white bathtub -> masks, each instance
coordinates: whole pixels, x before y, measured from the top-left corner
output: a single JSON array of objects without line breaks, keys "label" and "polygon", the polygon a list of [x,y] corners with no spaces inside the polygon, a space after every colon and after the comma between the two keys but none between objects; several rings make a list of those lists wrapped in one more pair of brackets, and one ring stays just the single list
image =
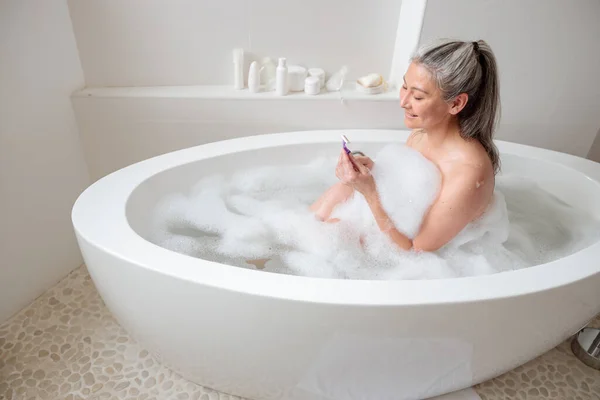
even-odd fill
[{"label": "white bathtub", "polygon": [[[253,399],[420,399],[460,389],[497,376],[545,352],[578,331],[600,311],[600,242],[555,262],[506,273],[458,279],[401,281],[334,280],[293,276],[239,268],[194,258],[156,246],[143,238],[149,236],[151,213],[158,200],[168,192],[184,191],[204,175],[268,163],[273,164],[304,162],[318,155],[336,155],[340,149],[339,131],[313,131],[249,137],[204,145],[159,156],[124,168],[95,182],[78,199],[71,213],[78,241],[91,276],[105,302],[122,325],[163,363],[188,379],[220,391]],[[565,201],[600,217],[600,164],[561,153],[501,142],[503,169],[535,179],[541,186]],[[385,143],[406,140],[407,131],[345,131],[356,147],[371,155]]]}]

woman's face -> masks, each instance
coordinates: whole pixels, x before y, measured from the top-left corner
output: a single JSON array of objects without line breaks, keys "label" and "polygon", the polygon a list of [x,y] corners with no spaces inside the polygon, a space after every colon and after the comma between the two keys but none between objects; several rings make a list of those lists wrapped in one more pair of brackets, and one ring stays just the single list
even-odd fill
[{"label": "woman's face", "polygon": [[400,105],[405,111],[404,122],[407,128],[412,129],[423,129],[427,130],[446,122],[453,116],[452,106],[442,99],[442,93],[437,86],[433,78],[427,69],[421,65],[413,62],[410,65],[404,77],[404,81],[400,93]]}]

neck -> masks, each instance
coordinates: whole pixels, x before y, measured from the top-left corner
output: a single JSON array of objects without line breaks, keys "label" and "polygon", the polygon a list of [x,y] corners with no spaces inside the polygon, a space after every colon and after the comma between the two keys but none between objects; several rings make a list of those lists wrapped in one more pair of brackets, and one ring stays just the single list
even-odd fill
[{"label": "neck", "polygon": [[437,147],[442,145],[448,140],[454,139],[460,136],[459,124],[457,118],[452,118],[426,130],[428,139],[432,146]]}]

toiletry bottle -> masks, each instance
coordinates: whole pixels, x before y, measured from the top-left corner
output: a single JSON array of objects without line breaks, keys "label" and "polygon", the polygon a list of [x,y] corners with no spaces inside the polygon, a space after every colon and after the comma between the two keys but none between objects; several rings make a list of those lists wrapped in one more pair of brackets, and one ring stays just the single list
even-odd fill
[{"label": "toiletry bottle", "polygon": [[287,95],[289,89],[288,84],[288,73],[287,66],[285,58],[279,58],[279,63],[276,70],[276,94],[280,96]]},{"label": "toiletry bottle", "polygon": [[244,89],[244,73],[243,69],[244,65],[244,52],[242,48],[237,48],[233,50],[234,75],[234,88],[238,90]]},{"label": "toiletry bottle", "polygon": [[327,82],[326,85],[328,91],[341,91],[344,84],[345,77],[349,69],[344,65],[340,70],[334,73]]},{"label": "toiletry bottle", "polygon": [[253,61],[250,66],[249,70],[248,79],[248,87],[250,92],[255,93],[259,92],[260,90],[260,71],[258,67],[258,63],[255,61]]},{"label": "toiletry bottle", "polygon": [[261,62],[260,77],[261,82],[264,86],[263,91],[274,91],[276,87],[276,64],[272,59],[268,57],[264,57]]}]

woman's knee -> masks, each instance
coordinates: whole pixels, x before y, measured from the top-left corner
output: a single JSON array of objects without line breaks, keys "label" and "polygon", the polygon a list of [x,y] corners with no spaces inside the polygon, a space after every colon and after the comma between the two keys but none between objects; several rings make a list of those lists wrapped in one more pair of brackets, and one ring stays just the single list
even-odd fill
[{"label": "woman's knee", "polygon": [[311,209],[319,219],[324,221],[327,220],[337,205],[346,201],[353,195],[354,189],[338,182],[328,190],[317,203],[312,206]]}]

